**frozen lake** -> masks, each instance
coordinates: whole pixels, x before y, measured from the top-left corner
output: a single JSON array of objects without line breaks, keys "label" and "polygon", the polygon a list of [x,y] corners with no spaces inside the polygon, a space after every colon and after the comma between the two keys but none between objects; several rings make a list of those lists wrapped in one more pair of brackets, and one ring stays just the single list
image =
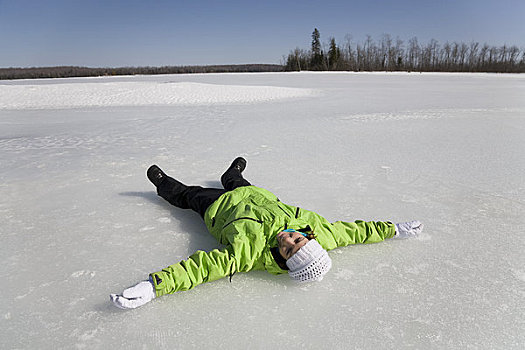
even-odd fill
[{"label": "frozen lake", "polygon": [[[0,341],[2,348],[101,348],[222,348],[227,349],[308,348],[525,349],[525,76],[488,74],[348,73],[279,73],[275,74],[213,74],[0,81],[0,246],[2,291],[0,301]],[[196,249],[209,250],[218,247],[197,214],[172,207],[158,196],[144,174],[149,165],[157,163],[169,174],[189,184],[220,187],[219,177],[236,155],[247,158],[246,179],[275,193],[284,202],[319,212],[330,220],[422,220],[426,232],[417,239],[345,247],[332,251],[333,268],[320,284],[296,285],[286,275],[274,276],[264,272],[250,272],[200,286],[192,290],[157,299],[141,308],[125,312],[111,305],[109,296],[192,254]]]}]

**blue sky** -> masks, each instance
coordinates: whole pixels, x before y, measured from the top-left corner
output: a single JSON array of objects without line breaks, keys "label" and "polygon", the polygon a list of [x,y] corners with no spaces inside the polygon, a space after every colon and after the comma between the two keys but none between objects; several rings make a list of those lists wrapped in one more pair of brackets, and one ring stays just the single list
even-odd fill
[{"label": "blue sky", "polygon": [[525,48],[525,0],[519,0],[420,0],[300,1],[249,0],[239,1],[195,1],[131,0],[121,1],[33,0],[0,0],[0,67],[13,67],[77,65],[94,67],[227,64],[252,63],[280,63],[282,57],[295,47],[309,49],[311,33],[316,26],[320,31],[323,43],[331,36],[341,43],[349,33],[356,42],[363,42],[368,34],[378,41],[384,32],[407,41],[416,35],[420,42],[427,42],[433,37],[441,43],[448,41],[477,42],[493,45],[512,44]]}]

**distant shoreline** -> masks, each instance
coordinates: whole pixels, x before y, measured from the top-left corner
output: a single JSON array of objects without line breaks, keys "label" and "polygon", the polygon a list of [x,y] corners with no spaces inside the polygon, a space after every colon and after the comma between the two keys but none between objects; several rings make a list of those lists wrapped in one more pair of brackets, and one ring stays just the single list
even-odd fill
[{"label": "distant shoreline", "polygon": [[221,65],[199,66],[177,66],[155,67],[129,67],[107,68],[96,68],[69,66],[45,67],[15,68],[0,68],[0,80],[47,79],[73,78],[94,77],[109,77],[143,75],[195,74],[232,73],[297,73],[301,72],[322,73],[362,73],[379,74],[383,73],[394,74],[398,73],[417,74],[487,74],[520,75],[524,73],[518,72],[480,72],[458,71],[427,71],[393,70],[389,71],[385,70],[363,70],[359,71],[349,70],[328,71],[326,70],[316,71],[312,70],[292,71],[287,71],[283,65],[271,64],[244,64],[240,65]]},{"label": "distant shoreline", "polygon": [[218,65],[196,66],[174,66],[152,67],[119,67],[113,68],[109,67],[101,68],[95,68],[75,66],[40,67],[18,68],[0,68],[0,80],[32,79],[51,78],[86,77],[109,76],[142,75],[177,74],[208,73],[227,73],[250,72],[284,72],[284,66],[275,64],[240,64],[238,65]]}]

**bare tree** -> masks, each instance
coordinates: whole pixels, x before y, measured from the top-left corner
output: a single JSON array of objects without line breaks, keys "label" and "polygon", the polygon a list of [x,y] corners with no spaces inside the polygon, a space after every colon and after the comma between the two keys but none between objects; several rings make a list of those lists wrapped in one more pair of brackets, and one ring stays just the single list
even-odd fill
[{"label": "bare tree", "polygon": [[357,70],[356,57],[356,53],[353,47],[352,36],[348,34],[346,34],[344,39],[344,43],[342,52],[343,56],[343,61],[344,69],[347,70]]},{"label": "bare tree", "polygon": [[407,55],[408,53],[407,61],[409,68],[409,70],[418,70],[419,68],[420,47],[418,41],[417,37],[413,37],[413,38],[409,40],[409,45]]},{"label": "bare tree", "polygon": [[509,48],[509,52],[508,57],[509,55],[509,72],[517,72],[518,70],[520,49],[516,46],[514,45]]},{"label": "bare tree", "polygon": [[469,47],[469,51],[468,62],[469,71],[476,71],[479,64],[479,53],[478,55],[479,43],[477,42],[471,42]]}]

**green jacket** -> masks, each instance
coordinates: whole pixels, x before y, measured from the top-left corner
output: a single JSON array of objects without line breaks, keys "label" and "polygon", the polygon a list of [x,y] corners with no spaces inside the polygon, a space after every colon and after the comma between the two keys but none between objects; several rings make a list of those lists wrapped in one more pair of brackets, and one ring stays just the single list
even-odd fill
[{"label": "green jacket", "polygon": [[222,195],[207,209],[204,219],[209,232],[222,244],[226,246],[223,250],[215,249],[209,252],[198,251],[187,259],[166,268],[161,271],[150,274],[150,279],[154,283],[157,296],[190,289],[202,283],[212,281],[241,272],[253,270],[266,270],[273,274],[286,273],[277,264],[270,250],[278,245],[276,235],[285,228],[301,229],[309,226],[314,232],[317,240],[324,249],[329,250],[339,247],[359,243],[375,243],[394,236],[395,232],[394,224],[387,222],[371,222],[357,221],[352,223],[339,221],[331,223],[316,213],[280,202],[278,198],[267,190],[253,186],[237,188]]}]

